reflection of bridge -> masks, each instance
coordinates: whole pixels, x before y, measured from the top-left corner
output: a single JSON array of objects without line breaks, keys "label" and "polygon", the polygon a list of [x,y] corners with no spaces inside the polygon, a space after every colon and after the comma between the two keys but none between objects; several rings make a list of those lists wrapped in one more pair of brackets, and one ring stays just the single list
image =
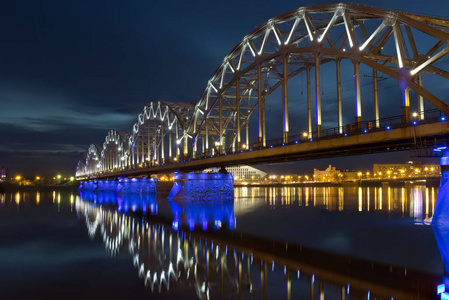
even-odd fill
[{"label": "reflection of bridge", "polygon": [[[77,213],[85,219],[90,237],[100,233],[106,248],[113,255],[126,252],[133,256],[133,263],[144,283],[153,292],[159,292],[180,289],[188,296],[194,290],[199,299],[278,299],[283,297],[301,299],[323,299],[325,295],[331,299],[434,299],[438,277],[432,275],[402,268],[379,264],[371,261],[346,257],[309,249],[305,247],[248,236],[230,231],[188,231],[186,226],[178,230],[173,230],[169,220],[160,219],[156,221],[151,217],[147,219],[120,213],[110,206],[98,205],[82,200],[76,202]],[[192,210],[199,209],[193,206]]]},{"label": "reflection of bridge", "polygon": [[[246,36],[225,58],[209,81],[197,104],[183,103],[151,102],[144,108],[131,132],[110,131],[102,145],[91,145],[86,156],[78,162],[77,178],[122,176],[205,168],[214,166],[300,159],[404,149],[419,145],[429,139],[435,140],[446,136],[449,131],[448,126],[449,106],[440,99],[442,92],[439,87],[446,84],[449,73],[441,68],[441,58],[448,53],[448,20],[402,12],[389,11],[343,4],[332,4],[300,8],[269,20]],[[402,92],[402,100],[394,98],[394,94],[378,96],[388,79],[394,79],[398,94]],[[362,87],[367,84],[373,87],[369,104],[364,98],[362,110]],[[303,81],[305,86],[304,99],[297,100],[301,87]],[[351,91],[353,105],[345,103],[347,91]],[[271,111],[271,105],[283,107],[278,113]],[[334,85],[335,89],[328,98],[328,87]]]}]

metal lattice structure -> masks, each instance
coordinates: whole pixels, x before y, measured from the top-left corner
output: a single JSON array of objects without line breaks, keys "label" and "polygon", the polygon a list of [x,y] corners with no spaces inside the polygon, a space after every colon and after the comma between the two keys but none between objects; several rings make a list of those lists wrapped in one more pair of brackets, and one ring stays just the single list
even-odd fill
[{"label": "metal lattice structure", "polygon": [[[204,138],[206,153],[212,147],[222,152],[226,149],[240,150],[242,140],[242,129],[248,125],[251,117],[258,112],[258,141],[262,146],[266,146],[265,109],[265,99],[280,86],[282,90],[283,130],[283,143],[289,143],[288,80],[302,72],[307,73],[307,88],[308,136],[312,137],[314,120],[317,138],[321,136],[321,126],[322,122],[320,82],[320,66],[330,62],[336,62],[338,117],[339,132],[343,133],[341,98],[340,61],[349,60],[354,64],[355,90],[355,116],[357,128],[361,127],[360,63],[373,69],[374,115],[369,117],[375,120],[379,120],[379,108],[377,90],[377,77],[379,72],[396,79],[403,91],[403,106],[405,121],[409,122],[410,114],[409,90],[411,89],[419,95],[419,116],[424,119],[424,99],[448,116],[449,106],[422,85],[422,72],[429,72],[449,79],[449,73],[435,66],[436,62],[448,53],[447,41],[449,37],[449,21],[406,13],[343,4],[319,5],[318,6],[304,7],[269,20],[242,39],[240,43],[224,58],[223,62],[211,78],[196,107],[194,118],[187,131],[194,137],[193,154],[197,149],[196,143],[200,138]],[[434,39],[433,44],[418,45],[414,37],[415,30],[423,33]],[[311,104],[311,88],[315,93],[316,120],[312,119]],[[315,85],[311,84],[310,71],[314,71]],[[420,53],[417,49],[428,49]],[[374,122],[378,128],[380,122]]]},{"label": "metal lattice structure", "polygon": [[[425,105],[434,109],[442,116],[449,116],[449,105],[437,96],[440,86],[430,83],[423,82],[423,74],[431,74],[443,82],[449,78],[449,73],[438,65],[448,52],[449,20],[404,12],[392,11],[346,4],[330,4],[299,8],[269,20],[244,37],[224,59],[211,78],[196,105],[184,103],[152,102],[144,108],[131,132],[123,154],[115,166],[131,168],[156,165],[174,161],[173,157],[187,159],[237,152],[250,148],[261,149],[267,147],[266,117],[270,118],[265,108],[269,97],[279,88],[282,92],[278,104],[282,105],[282,131],[278,135],[283,145],[299,141],[290,134],[289,95],[289,81],[299,75],[306,77],[306,100],[302,106],[307,116],[307,127],[295,134],[303,133],[305,142],[322,138],[323,117],[335,120],[334,135],[359,133],[368,130],[381,130],[389,127],[382,124],[382,117],[392,117],[379,110],[379,103],[391,99],[379,99],[378,90],[379,73],[386,77],[395,79],[402,92],[402,101],[398,101],[402,110],[401,123],[410,125],[411,121],[425,121],[427,117]],[[353,78],[354,116],[355,122],[350,126],[343,123],[341,62],[350,62],[353,67],[349,75]],[[336,72],[331,75],[336,81],[335,97],[336,109],[331,116],[322,116],[323,108],[329,103],[322,103],[322,92],[320,68],[327,63],[335,64]],[[371,71],[373,100],[371,116],[362,115],[361,78],[360,67]],[[410,110],[410,90],[417,95],[418,112],[412,114]],[[92,173],[91,160],[96,157],[90,149],[84,168]],[[176,140],[176,155],[172,153],[172,134]],[[102,162],[99,170],[111,170],[110,165],[106,167]],[[256,130],[250,130],[250,124],[256,124]],[[164,140],[170,142],[164,151]],[[257,132],[257,136],[250,136],[250,132]]]}]

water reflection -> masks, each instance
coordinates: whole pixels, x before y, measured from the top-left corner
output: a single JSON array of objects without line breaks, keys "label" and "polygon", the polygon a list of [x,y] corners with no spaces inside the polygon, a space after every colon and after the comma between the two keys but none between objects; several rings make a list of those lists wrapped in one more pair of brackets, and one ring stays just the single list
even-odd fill
[{"label": "water reflection", "polygon": [[[76,201],[76,210],[79,217],[85,220],[90,238],[100,235],[107,250],[113,256],[122,253],[130,253],[139,276],[147,288],[153,292],[165,292],[174,289],[193,289],[198,299],[246,299],[250,298],[273,299],[286,298],[337,299],[415,299],[417,294],[422,299],[432,299],[435,295],[437,281],[435,277],[401,268],[315,251],[299,245],[293,245],[283,242],[273,242],[231,231],[214,232],[218,219],[222,222],[229,221],[228,228],[232,229],[233,208],[232,203],[219,204],[206,206],[190,203],[184,206],[170,202],[174,215],[173,220],[128,214],[124,212],[146,212],[149,205],[154,204],[152,199],[135,196],[122,198],[100,193],[96,195],[83,193],[81,199]],[[345,207],[341,196],[345,190],[313,188],[299,191],[290,189],[266,190],[273,198],[279,200],[281,206],[298,205],[321,205],[330,210]],[[263,189],[242,191],[249,201],[264,203],[266,199]],[[401,203],[401,198],[393,198],[403,194],[399,188],[399,193],[390,193],[391,203]],[[362,209],[366,210],[371,206],[365,197],[362,201]],[[299,200],[308,190],[312,197]],[[270,205],[276,206],[278,201],[273,201]],[[362,189],[362,196],[368,192]],[[391,208],[402,210],[401,206]],[[421,210],[415,209],[412,215]],[[369,190],[371,196],[375,190]]]},{"label": "water reflection", "polygon": [[433,215],[438,188],[421,185],[415,185],[404,187],[392,187],[385,185],[380,187],[359,187],[355,186],[343,187],[255,187],[251,188],[245,187],[239,187],[235,188],[235,213],[239,214],[254,210],[258,207],[265,205],[269,205],[272,209],[290,208],[295,206],[306,207],[310,206],[323,208],[329,211],[348,211],[352,210],[362,212],[372,212],[399,213],[405,218],[413,218],[417,224],[430,223]]}]

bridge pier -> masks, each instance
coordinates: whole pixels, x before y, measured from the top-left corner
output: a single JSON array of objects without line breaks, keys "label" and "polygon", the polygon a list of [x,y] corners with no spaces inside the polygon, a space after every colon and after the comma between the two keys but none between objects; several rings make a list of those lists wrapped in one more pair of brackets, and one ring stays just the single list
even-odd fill
[{"label": "bridge pier", "polygon": [[183,174],[177,173],[174,178],[175,182],[169,194],[168,199],[176,201],[187,201],[191,200],[200,202],[220,200],[233,199],[234,195],[233,178],[231,173],[192,173]]},{"label": "bridge pier", "polygon": [[441,172],[441,179],[434,211],[434,214],[432,219],[432,223],[437,224],[441,224],[449,226],[449,151],[446,151],[444,155],[440,158]]},{"label": "bridge pier", "polygon": [[442,293],[441,299],[443,299],[443,294],[447,297],[449,297],[449,224],[449,151],[446,151],[444,155],[440,160],[441,170],[441,178],[434,213],[432,220],[432,225],[444,268],[444,283],[438,289],[438,294]]},{"label": "bridge pier", "polygon": [[151,179],[143,178],[140,179],[136,178],[119,178],[117,182],[117,186],[116,191],[117,194],[156,194],[156,185],[157,183],[155,179]]}]

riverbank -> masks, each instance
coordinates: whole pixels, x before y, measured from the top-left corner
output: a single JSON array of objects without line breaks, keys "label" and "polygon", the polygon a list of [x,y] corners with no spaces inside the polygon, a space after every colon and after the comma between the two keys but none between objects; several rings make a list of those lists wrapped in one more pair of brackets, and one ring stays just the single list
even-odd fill
[{"label": "riverbank", "polygon": [[22,185],[7,183],[0,183],[0,192],[13,191],[43,191],[62,190],[77,191],[79,186],[79,182],[72,182],[74,183],[70,183],[62,185],[43,185],[45,184],[39,185]]},{"label": "riverbank", "polygon": [[369,186],[379,186],[386,185],[394,187],[401,187],[411,185],[423,185],[433,187],[438,187],[440,182],[440,177],[424,178],[423,180],[422,178],[402,180],[392,179],[375,179],[369,180],[351,181],[347,181],[339,183],[323,182],[311,182],[289,183],[248,183],[244,184],[238,183],[234,183],[234,187],[343,187],[362,186],[360,187]]}]

